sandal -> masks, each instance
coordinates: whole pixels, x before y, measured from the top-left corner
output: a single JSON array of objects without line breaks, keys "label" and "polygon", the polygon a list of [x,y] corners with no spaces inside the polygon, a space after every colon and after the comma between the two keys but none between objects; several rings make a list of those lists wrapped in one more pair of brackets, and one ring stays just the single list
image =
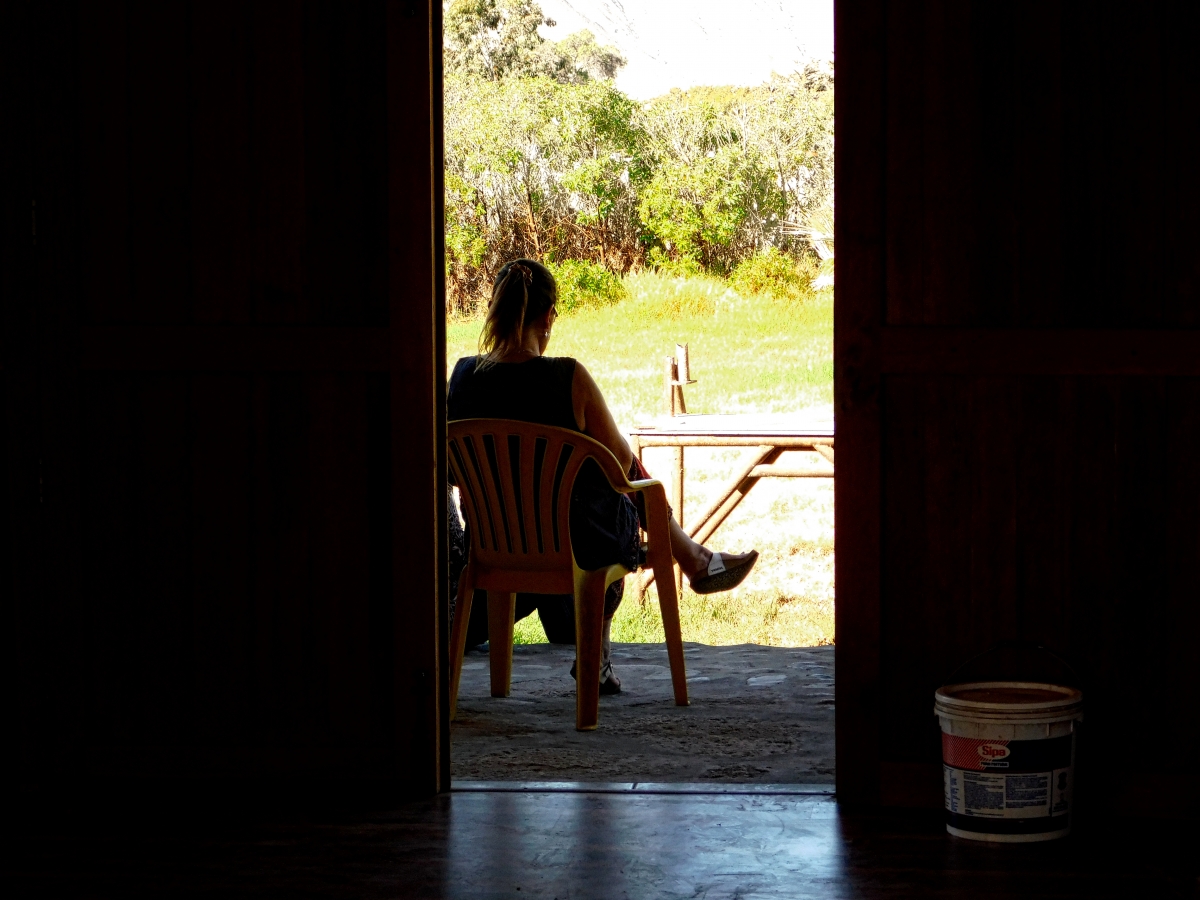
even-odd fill
[{"label": "sandal", "polygon": [[705,573],[689,579],[689,586],[695,594],[708,594],[730,590],[740,584],[756,563],[758,556],[757,551],[752,550],[742,558],[727,564],[732,559],[732,555],[713,552]]},{"label": "sandal", "polygon": [[[599,692],[602,695],[614,695],[621,692],[621,683],[613,670],[611,660],[605,660],[601,666]],[[570,671],[571,678],[576,679],[576,664],[574,661]]]}]

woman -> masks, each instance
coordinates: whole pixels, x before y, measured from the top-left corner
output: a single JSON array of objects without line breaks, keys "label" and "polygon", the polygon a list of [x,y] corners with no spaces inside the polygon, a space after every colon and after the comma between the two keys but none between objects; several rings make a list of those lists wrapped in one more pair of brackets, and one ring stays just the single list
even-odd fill
[{"label": "woman", "polygon": [[[544,266],[527,258],[506,263],[497,277],[480,340],[480,355],[458,360],[448,387],[448,419],[505,418],[566,428],[584,433],[607,447],[633,480],[648,477],[620,432],[595,381],[582,363],[567,357],[549,357],[545,355],[555,321],[557,292],[554,278]],[[572,495],[570,526],[573,552],[581,569],[596,569],[618,563],[633,571],[641,564],[638,508],[629,496],[613,490],[598,467],[592,462],[579,472]],[[672,518],[670,523],[671,551],[694,592],[703,594],[732,589],[744,579],[757,559],[757,551],[737,555],[713,552],[692,540]],[[616,582],[605,596],[601,693],[618,693],[621,684],[612,670],[610,632],[612,618],[622,597],[622,582]],[[532,611],[527,604],[519,613]]]}]

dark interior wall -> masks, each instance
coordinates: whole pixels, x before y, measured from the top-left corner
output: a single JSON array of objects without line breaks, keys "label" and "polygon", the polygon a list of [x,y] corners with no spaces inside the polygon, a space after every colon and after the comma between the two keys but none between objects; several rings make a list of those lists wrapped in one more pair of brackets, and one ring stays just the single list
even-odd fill
[{"label": "dark interior wall", "polygon": [[385,10],[381,4],[180,4],[81,4],[78,45],[83,308],[88,324],[229,324],[387,325],[386,64]]},{"label": "dark interior wall", "polygon": [[[441,4],[360,2],[226,3],[89,2],[7,5],[6,141],[21,161],[8,175],[8,234],[4,350],[6,481],[1,491],[12,536],[0,558],[14,613],[12,643],[19,768],[33,785],[162,777],[359,782],[426,794],[440,785],[436,599],[440,587],[435,485],[440,483],[440,273],[435,238],[434,90],[431,29]],[[36,202],[36,244],[27,223]]]},{"label": "dark interior wall", "polygon": [[1199,781],[1147,746],[1192,747],[1200,737],[1195,717],[1177,712],[1200,699],[1200,657],[1190,643],[1200,624],[1200,483],[1195,464],[1200,427],[1200,178],[1200,68],[1186,11],[1176,4],[992,4],[927,1],[839,7],[838,305],[837,310],[839,788],[848,799],[939,803],[939,745],[931,714],[933,690],[972,656],[1008,639],[1044,644],[1074,665],[1088,694],[1083,765],[1136,759],[1136,771],[1106,778],[1094,803],[1147,812],[1180,811],[1200,798]]},{"label": "dark interior wall", "polygon": [[1067,9],[1068,4],[916,2],[889,5],[885,53],[885,136],[886,322],[891,325],[1009,328],[1193,328],[1200,325],[1200,264],[1194,244],[1200,229],[1200,180],[1194,163],[1200,132],[1194,115],[1200,66],[1191,50],[1195,38],[1187,8],[1167,2],[1141,4],[1136,12],[1112,2]]}]

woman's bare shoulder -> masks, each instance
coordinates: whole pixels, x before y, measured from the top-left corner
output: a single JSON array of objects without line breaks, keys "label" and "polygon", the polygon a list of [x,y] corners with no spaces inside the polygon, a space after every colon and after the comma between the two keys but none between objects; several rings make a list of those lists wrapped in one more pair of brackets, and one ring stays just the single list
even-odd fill
[{"label": "woman's bare shoulder", "polygon": [[574,367],[575,381],[594,388],[596,387],[596,383],[590,372],[581,360],[572,359],[570,360]]}]

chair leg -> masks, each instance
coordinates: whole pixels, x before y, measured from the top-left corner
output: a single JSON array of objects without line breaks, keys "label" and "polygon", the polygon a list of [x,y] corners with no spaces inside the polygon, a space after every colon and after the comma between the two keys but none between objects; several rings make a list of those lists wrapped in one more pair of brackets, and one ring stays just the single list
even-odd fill
[{"label": "chair leg", "polygon": [[455,605],[455,614],[451,637],[450,649],[452,666],[451,675],[450,720],[454,721],[456,714],[456,707],[462,671],[466,640],[474,590],[474,574],[469,564],[463,571],[458,582],[458,599]]},{"label": "chair leg", "polygon": [[577,731],[593,731],[598,725],[599,680],[602,658],[603,617],[606,569],[577,574],[575,595],[576,651]]},{"label": "chair leg", "polygon": [[675,703],[679,706],[689,705],[679,608],[674,573],[674,561],[671,556],[665,497],[660,486],[656,493],[647,492],[647,504],[650,520],[650,533],[648,562],[654,572],[670,665]]},{"label": "chair leg", "polygon": [[512,653],[516,594],[489,590],[487,594],[489,625],[489,649],[491,697],[509,697],[511,690]]},{"label": "chair leg", "polygon": [[689,705],[678,598],[671,563],[667,562],[654,566],[660,607],[671,672],[675,703],[679,706]]}]

